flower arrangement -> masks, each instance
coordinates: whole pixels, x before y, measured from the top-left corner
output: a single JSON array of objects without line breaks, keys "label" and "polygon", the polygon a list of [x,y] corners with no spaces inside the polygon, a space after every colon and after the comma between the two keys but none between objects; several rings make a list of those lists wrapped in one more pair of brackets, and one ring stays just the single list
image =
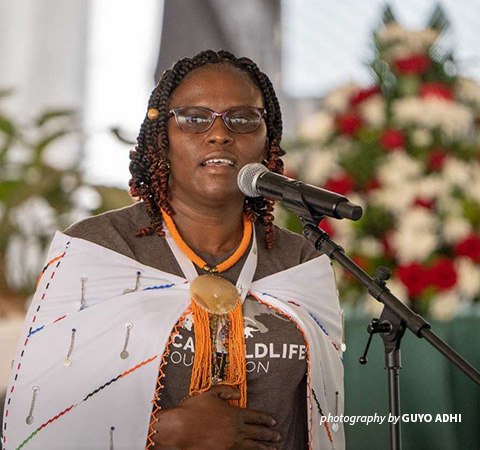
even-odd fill
[{"label": "flower arrangement", "polygon": [[[387,6],[381,28],[374,33],[375,57],[370,66],[375,79],[371,87],[350,84],[336,88],[324,97],[322,110],[305,123],[300,130],[300,140],[292,144],[286,159],[286,174],[346,196],[364,208],[364,215],[359,222],[325,219],[319,225],[342,245],[358,264],[372,275],[380,264],[391,268],[393,275],[389,285],[393,292],[418,312],[440,318],[450,318],[459,308],[461,303],[479,302],[480,295],[480,86],[473,81],[458,76],[453,53],[440,50],[438,41],[449,23],[440,7],[435,10],[425,30],[408,32],[397,23],[391,10]],[[335,266],[341,297],[346,301],[365,299],[363,288],[347,274]]]}]

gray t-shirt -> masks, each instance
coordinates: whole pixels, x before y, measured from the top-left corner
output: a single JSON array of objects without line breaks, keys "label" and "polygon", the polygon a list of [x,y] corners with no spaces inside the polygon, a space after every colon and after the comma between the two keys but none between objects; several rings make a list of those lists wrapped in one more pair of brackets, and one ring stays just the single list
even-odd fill
[{"label": "gray t-shirt", "polygon": [[[252,297],[247,297],[243,305],[246,352],[247,390],[247,407],[270,413],[277,421],[275,428],[283,435],[283,450],[299,450],[308,449],[307,421],[306,380],[307,367],[304,338],[293,322],[286,317],[260,303]],[[134,236],[134,232],[150,223],[143,201],[130,206],[83,220],[69,227],[64,233],[71,236],[84,239],[105,247],[159,270],[179,276],[183,274],[165,239],[154,235],[139,238]],[[264,242],[265,233],[262,226],[255,225],[258,244],[258,261],[254,281],[284,270],[321,255],[304,237],[275,226],[275,248],[267,251]],[[191,316],[187,316],[171,345],[163,381],[164,386],[161,396],[161,408],[167,408],[178,405],[182,398],[188,394],[194,355],[194,330]],[[240,261],[221,275],[235,284],[246,259],[248,250]],[[197,253],[211,266],[215,266],[230,256],[234,250],[220,257]],[[206,273],[197,268],[199,274]]]}]

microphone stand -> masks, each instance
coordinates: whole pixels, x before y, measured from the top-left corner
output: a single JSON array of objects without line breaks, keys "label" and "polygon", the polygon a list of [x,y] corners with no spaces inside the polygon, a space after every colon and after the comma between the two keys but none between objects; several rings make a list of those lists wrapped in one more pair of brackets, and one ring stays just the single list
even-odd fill
[{"label": "microphone stand", "polygon": [[[385,351],[385,367],[387,370],[390,414],[400,417],[400,379],[401,357],[400,347],[402,338],[407,328],[417,337],[426,339],[430,344],[480,386],[480,373],[433,332],[430,325],[419,315],[414,312],[389,291],[385,281],[390,277],[390,269],[383,267],[378,267],[373,279],[346,255],[343,248],[334,242],[327,233],[320,229],[318,225],[325,216],[312,213],[308,206],[304,206],[303,215],[299,216],[303,225],[303,235],[312,242],[317,249],[321,250],[331,259],[336,261],[351,274],[367,289],[369,294],[384,305],[380,319],[373,319],[368,328],[370,335],[364,355],[360,360],[361,364],[366,364],[366,354],[374,333],[380,333],[384,343]],[[401,427],[401,420],[396,423],[390,423],[390,449],[395,450],[402,450]],[[296,200],[297,212],[299,204],[303,202],[297,196]]]}]

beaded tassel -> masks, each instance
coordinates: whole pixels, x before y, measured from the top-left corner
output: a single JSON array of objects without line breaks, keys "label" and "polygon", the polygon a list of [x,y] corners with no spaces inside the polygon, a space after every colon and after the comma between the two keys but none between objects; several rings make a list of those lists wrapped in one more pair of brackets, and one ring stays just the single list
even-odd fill
[{"label": "beaded tassel", "polygon": [[[212,374],[212,358],[217,356],[212,351],[212,346],[216,350],[216,332],[211,332],[211,324],[216,328],[218,318],[210,317],[209,313],[192,301],[191,303],[193,314],[195,338],[195,353],[189,394],[194,395],[204,393],[214,385],[219,374]],[[235,406],[246,407],[247,399],[246,370],[245,343],[243,324],[242,303],[239,301],[236,307],[228,315],[229,330],[227,340],[228,360],[225,370],[225,376],[219,385],[227,385],[238,388],[240,392],[240,400],[230,400],[230,404]],[[215,340],[214,346],[211,339]]]}]

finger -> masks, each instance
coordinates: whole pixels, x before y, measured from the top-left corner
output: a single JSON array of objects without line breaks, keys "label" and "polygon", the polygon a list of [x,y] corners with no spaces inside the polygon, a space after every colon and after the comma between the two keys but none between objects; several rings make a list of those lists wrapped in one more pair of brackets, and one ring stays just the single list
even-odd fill
[{"label": "finger", "polygon": [[240,398],[240,394],[238,390],[237,390],[231,386],[225,385],[217,385],[212,388],[207,392],[209,392],[213,395],[223,400],[239,399]]},{"label": "finger", "polygon": [[269,443],[276,444],[281,442],[282,438],[279,432],[268,428],[264,426],[254,425],[246,425],[245,430],[245,435],[246,439],[250,439],[256,441],[261,441],[266,444]]},{"label": "finger", "polygon": [[249,409],[245,408],[243,411],[244,423],[247,424],[262,425],[270,427],[275,425],[276,421],[273,417],[266,413],[253,409]]}]

